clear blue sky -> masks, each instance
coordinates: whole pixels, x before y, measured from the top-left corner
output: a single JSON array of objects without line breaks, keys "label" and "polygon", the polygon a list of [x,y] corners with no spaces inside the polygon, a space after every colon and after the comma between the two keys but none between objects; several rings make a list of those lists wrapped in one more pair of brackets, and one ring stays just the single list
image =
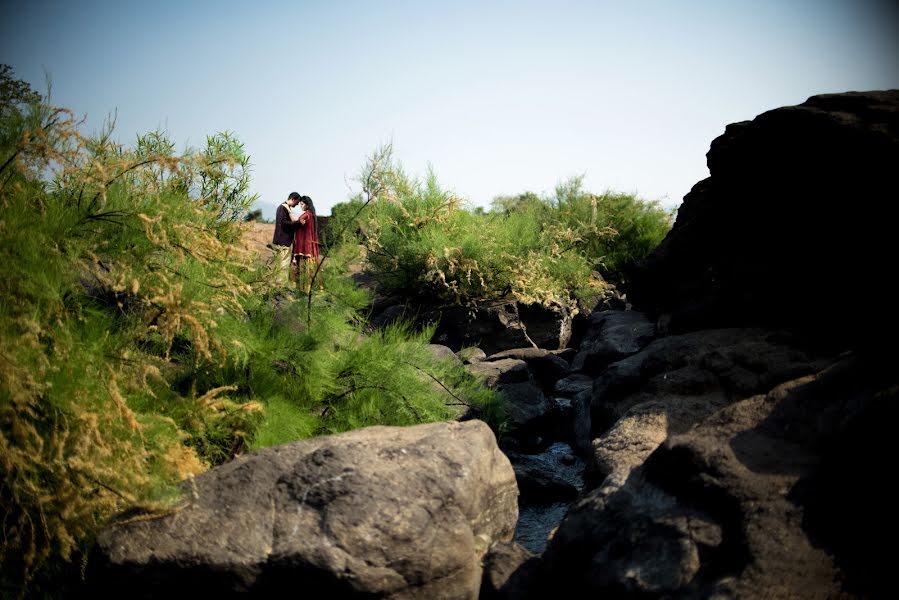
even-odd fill
[{"label": "clear blue sky", "polygon": [[87,117],[87,131],[98,131],[107,116],[117,111],[117,138],[130,145],[137,134],[162,127],[180,147],[203,145],[206,135],[230,129],[244,142],[254,165],[254,188],[268,217],[291,190],[311,196],[322,215],[360,189],[354,178],[375,147],[392,140],[396,156],[409,173],[421,175],[432,165],[442,185],[477,205],[488,206],[494,196],[529,191],[549,194],[560,180],[583,173],[589,191],[617,190],[676,206],[694,183],[707,176],[704,153],[726,125],[780,106],[800,103],[813,94],[857,90],[899,88],[899,15],[894,2],[865,0],[554,1],[550,2],[390,1],[273,2],[65,1],[28,0],[7,4],[0,27],[0,59],[40,92],[45,90],[45,71],[52,78],[52,101]]}]

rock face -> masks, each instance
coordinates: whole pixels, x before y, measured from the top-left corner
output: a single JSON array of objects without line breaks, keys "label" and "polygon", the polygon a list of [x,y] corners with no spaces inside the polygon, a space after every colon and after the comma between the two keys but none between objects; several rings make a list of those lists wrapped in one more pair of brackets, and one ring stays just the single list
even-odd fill
[{"label": "rock face", "polygon": [[[647,401],[673,403],[676,408],[679,398],[714,395],[724,401],[742,397],[769,390],[776,384],[794,377],[819,370],[828,360],[814,358],[790,345],[792,338],[784,332],[773,332],[757,329],[730,328],[695,332],[662,338],[651,343],[638,353],[612,364],[594,381],[591,404],[593,432],[598,435],[610,424],[622,417],[632,407]],[[691,425],[692,420],[678,418],[672,412],[668,417],[682,423],[681,428]]]},{"label": "rock face", "polygon": [[91,561],[91,578],[100,596],[147,597],[249,593],[265,598],[289,588],[309,597],[476,598],[481,584],[481,559],[493,542],[511,540],[517,517],[517,489],[511,465],[498,448],[491,430],[479,420],[462,423],[439,423],[406,428],[375,427],[268,448],[240,458],[197,477],[186,506],[162,518],[124,522],[108,529],[98,538],[98,556]]},{"label": "rock face", "polygon": [[[711,412],[686,432],[671,435],[644,462],[632,453],[620,452],[604,484],[575,503],[542,557],[552,586],[564,585],[574,597],[596,597],[606,593],[619,597],[649,597],[826,598],[887,595],[891,585],[886,558],[874,550],[876,538],[885,542],[890,535],[883,529],[891,511],[884,481],[875,474],[889,468],[889,442],[881,435],[886,425],[873,424],[879,418],[891,422],[897,412],[897,391],[889,375],[850,357],[820,372],[783,383],[766,394],[752,396]],[[861,430],[867,431],[870,439],[859,440]]]},{"label": "rock face", "polygon": [[456,351],[469,346],[481,347],[488,356],[505,350],[529,347],[538,347],[554,350],[566,347],[571,335],[572,318],[568,306],[545,307],[521,305],[513,299],[505,299],[483,304],[473,308],[458,306],[444,306],[424,311],[418,318],[419,323],[438,323],[431,342],[448,346]]},{"label": "rock face", "polygon": [[[711,177],[695,186],[684,202],[670,235],[630,279],[627,298],[655,324],[651,336],[645,323],[615,353],[603,323],[612,315],[593,314],[572,371],[593,378],[593,387],[574,396],[576,442],[584,450],[584,431],[592,438],[585,454],[592,463],[586,490],[572,506],[538,562],[521,573],[540,573],[528,597],[703,598],[884,598],[896,595],[888,552],[895,535],[890,476],[895,455],[890,432],[899,412],[899,384],[892,347],[899,325],[892,315],[899,299],[884,271],[899,258],[891,237],[899,208],[892,200],[899,191],[899,91],[822,95],[796,107],[781,108],[727,128],[708,153]],[[834,299],[834,292],[847,283],[862,310],[847,314]]]},{"label": "rock face", "polygon": [[[873,345],[899,332],[899,321],[880,317],[891,313],[899,300],[888,272],[897,255],[894,233],[899,213],[899,177],[899,90],[814,96],[803,104],[769,111],[750,121],[733,124],[713,142],[707,156],[711,177],[696,184],[684,200],[671,233],[630,278],[626,292],[634,307],[658,315],[669,313],[672,333],[713,327],[754,326],[792,329],[839,349]],[[856,312],[849,318],[836,318],[834,310],[844,298],[853,297],[864,314]]]}]

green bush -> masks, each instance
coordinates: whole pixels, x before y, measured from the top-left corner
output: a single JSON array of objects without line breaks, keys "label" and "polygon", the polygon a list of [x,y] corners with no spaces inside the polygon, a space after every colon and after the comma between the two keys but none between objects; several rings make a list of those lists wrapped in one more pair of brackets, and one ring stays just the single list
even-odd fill
[{"label": "green bush", "polygon": [[[363,194],[334,214],[345,223],[351,211],[356,220],[346,228],[355,231],[366,250],[366,267],[386,290],[414,297],[468,304],[510,295],[525,303],[559,304],[607,290],[606,281],[619,282],[627,265],[644,256],[663,239],[671,225],[671,215],[654,203],[642,201],[628,195],[607,193],[599,196],[581,191],[581,178],[574,178],[557,187],[555,198],[542,198],[532,193],[495,199],[492,212],[467,211],[458,197],[440,187],[432,171],[421,181],[408,177],[392,157],[389,147],[380,149],[366,165],[362,175]],[[369,202],[364,211],[352,210]]]},{"label": "green bush", "polygon": [[[475,406],[498,427],[502,416],[494,393],[485,391],[460,369],[429,360],[423,338],[396,327],[371,338],[362,337],[359,308],[367,303],[363,293],[338,276],[340,263],[329,260],[322,273],[327,289],[312,300],[276,286],[271,272],[242,243],[242,214],[253,201],[246,191],[249,162],[239,142],[229,134],[210,137],[205,150],[175,156],[172,143],[156,132],[141,137],[133,150],[113,144],[108,130],[93,138],[81,135],[69,111],[49,107],[33,96],[5,93],[0,118],[0,282],[0,515],[0,587],[5,595],[23,595],[42,589],[52,594],[54,578],[63,568],[77,571],[95,534],[110,515],[127,507],[158,513],[178,500],[172,485],[250,448],[371,424],[404,424],[449,417],[456,398]],[[432,375],[452,391],[434,389]]]},{"label": "green bush", "polygon": [[558,211],[560,220],[574,227],[588,223],[593,227],[608,233],[608,235],[594,235],[587,238],[584,250],[604,278],[615,283],[621,283],[628,266],[644,258],[660,243],[672,226],[673,212],[664,209],[657,201],[644,201],[630,194],[608,192],[598,195],[583,191],[582,177],[574,177],[556,187],[555,196],[549,201]]}]

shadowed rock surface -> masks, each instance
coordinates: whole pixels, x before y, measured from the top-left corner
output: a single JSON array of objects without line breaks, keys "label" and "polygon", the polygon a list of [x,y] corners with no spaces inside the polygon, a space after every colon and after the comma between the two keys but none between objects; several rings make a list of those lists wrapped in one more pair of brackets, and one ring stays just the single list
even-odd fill
[{"label": "shadowed rock surface", "polygon": [[655,337],[655,324],[647,319],[643,313],[632,311],[607,310],[590,314],[585,333],[577,354],[572,362],[572,369],[595,375],[599,373],[609,364],[617,361],[637,352]]},{"label": "shadowed rock surface", "polygon": [[125,522],[109,527],[98,539],[97,556],[91,561],[93,585],[100,596],[147,597],[248,593],[264,598],[291,588],[313,597],[372,596],[386,598],[476,598],[481,584],[481,558],[494,541],[511,540],[517,516],[517,490],[511,464],[498,448],[490,428],[478,420],[461,423],[439,423],[406,428],[373,427],[262,450],[216,468],[196,478],[188,504],[163,518]]},{"label": "shadowed rock surface", "polygon": [[[711,178],[699,183],[685,199],[674,228],[661,245],[634,274],[626,292],[636,308],[654,317],[657,339],[601,369],[589,394],[592,465],[586,493],[572,505],[541,558],[530,597],[613,598],[882,598],[895,596],[890,548],[895,535],[890,477],[895,453],[889,432],[899,412],[899,380],[894,369],[897,297],[884,270],[898,258],[893,239],[899,193],[899,91],[824,95],[729,127],[708,153]],[[849,282],[862,311],[839,311],[833,291]],[[588,394],[581,391],[573,405],[578,409]]]},{"label": "shadowed rock surface", "polygon": [[[814,96],[801,105],[774,109],[749,121],[728,125],[724,134],[712,142],[707,161],[711,177],[696,184],[679,208],[676,223],[666,238],[631,277],[626,292],[634,306],[655,315],[668,314],[670,332],[722,327],[749,326],[792,329],[836,349],[874,345],[899,333],[899,320],[882,318],[893,311],[899,299],[886,265],[896,264],[895,226],[899,217],[899,170],[899,90]],[[859,310],[847,318],[833,318],[837,300],[849,296],[858,300]]]}]

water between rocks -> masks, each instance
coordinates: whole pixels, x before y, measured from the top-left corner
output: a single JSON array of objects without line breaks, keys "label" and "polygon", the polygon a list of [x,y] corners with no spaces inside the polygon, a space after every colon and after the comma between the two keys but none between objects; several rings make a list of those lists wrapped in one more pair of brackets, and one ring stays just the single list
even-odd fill
[{"label": "water between rocks", "polygon": [[539,454],[523,454],[507,452],[517,478],[520,492],[519,503],[519,516],[513,540],[539,556],[545,549],[548,535],[561,521],[571,504],[584,488],[584,461],[575,455],[571,447],[563,442],[556,442]]}]

